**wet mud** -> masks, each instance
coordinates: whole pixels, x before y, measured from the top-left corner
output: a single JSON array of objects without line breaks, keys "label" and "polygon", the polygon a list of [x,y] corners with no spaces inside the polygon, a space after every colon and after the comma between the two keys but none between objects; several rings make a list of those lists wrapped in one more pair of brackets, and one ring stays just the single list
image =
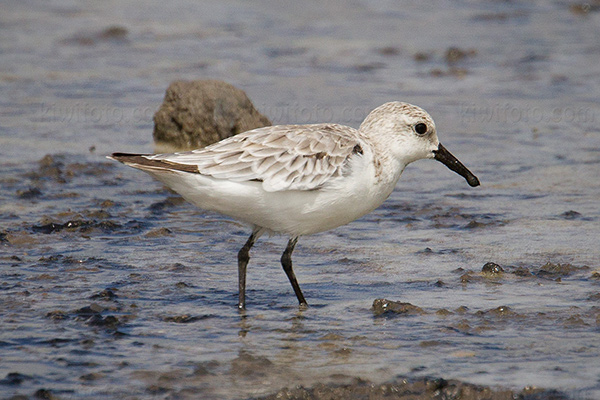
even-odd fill
[{"label": "wet mud", "polygon": [[[396,398],[401,399],[459,395],[463,398],[567,399],[568,395],[555,390],[526,388],[520,391],[451,380],[408,377],[381,383],[364,379],[358,359],[373,351],[406,347],[394,335],[380,344],[369,337],[372,329],[380,335],[397,324],[400,332],[418,324],[419,330],[438,332],[415,336],[413,345],[417,352],[440,353],[463,361],[482,357],[477,348],[457,346],[456,338],[479,338],[516,331],[559,330],[557,345],[568,345],[561,336],[570,332],[597,332],[600,322],[598,271],[587,265],[555,263],[507,265],[489,261],[477,268],[458,267],[439,279],[434,272],[426,280],[413,282],[426,292],[478,290],[482,288],[557,286],[571,282],[587,282],[588,292],[573,306],[561,309],[523,307],[511,302],[488,308],[454,301],[442,307],[379,297],[367,304],[338,302],[341,321],[355,312],[370,321],[371,328],[348,335],[343,328],[317,327],[329,319],[320,320],[315,314],[328,309],[321,297],[327,297],[328,286],[311,294],[318,303],[307,312],[293,311],[293,296],[274,288],[264,288],[258,297],[255,286],[250,291],[259,314],[235,315],[236,286],[233,265],[236,243],[227,246],[232,256],[222,273],[232,275],[218,289],[204,279],[203,267],[190,260],[176,259],[166,262],[154,259],[190,232],[199,239],[196,226],[205,216],[158,184],[142,189],[124,180],[117,165],[102,161],[86,165],[78,155],[47,155],[16,173],[12,188],[13,198],[28,202],[30,221],[16,216],[4,226],[2,239],[4,248],[2,283],[4,321],[15,329],[11,335],[4,334],[2,346],[8,350],[17,345],[52,353],[53,370],[78,371],[79,377],[58,389],[46,372],[32,373],[32,360],[24,364],[14,359],[0,383],[2,391],[26,398],[70,398],[70,391],[79,386],[76,397],[86,393],[121,396],[133,388],[107,392],[101,385],[124,371],[134,378],[145,395],[169,398],[194,398],[199,391],[214,399],[225,394],[211,382],[237,379],[232,392],[240,396],[249,391],[266,395],[250,398]],[[291,334],[307,344],[300,346],[340,361],[356,359],[358,370],[331,369],[327,378],[304,378],[293,364],[282,363],[275,355],[241,349],[233,359],[224,360],[214,354],[203,361],[181,361],[163,373],[153,369],[151,365],[137,364],[132,354],[144,349],[162,353],[172,346],[150,338],[157,324],[169,330],[192,327],[190,339],[205,329],[208,347],[214,333],[230,328],[241,338],[272,330],[268,336]],[[427,203],[420,205],[391,205],[380,210],[380,221],[394,220],[404,228],[466,232],[475,229],[464,221],[487,221],[481,229],[494,229],[511,223],[501,215],[468,213],[456,206],[446,207]],[[433,246],[414,251],[414,256],[423,259],[463,254],[463,250]],[[361,273],[367,260],[357,262],[357,253],[339,260],[337,268]],[[159,250],[150,251],[143,265],[134,254],[118,255],[132,246],[158,246]],[[271,307],[293,326],[283,330],[267,318],[264,328],[261,321]],[[39,334],[23,341],[21,333],[25,321],[39,325]],[[259,386],[282,377],[297,384],[275,392],[279,385]],[[92,194],[71,191],[71,187],[87,185],[103,189]],[[19,195],[25,187],[39,189],[40,195],[24,199]],[[113,190],[136,199],[133,206],[109,191]],[[418,375],[430,368],[414,364],[408,372]],[[311,329],[302,327],[304,320],[318,318]],[[227,227],[227,223],[215,215],[210,223]],[[77,200],[76,206],[55,200],[64,198]],[[56,248],[66,241],[71,249],[61,252]],[[281,306],[271,300],[280,297],[290,306]],[[244,229],[234,234],[243,241]],[[588,353],[594,348],[580,348],[579,352]],[[167,222],[174,217],[184,224]],[[499,346],[514,347],[510,341]],[[211,251],[218,258],[222,250]],[[92,355],[100,351],[98,360]]]},{"label": "wet mud", "polygon": [[405,400],[435,399],[440,398],[474,400],[486,399],[491,400],[512,400],[516,399],[531,400],[545,399],[550,400],[568,400],[567,396],[557,391],[550,391],[530,388],[517,392],[506,390],[499,390],[452,380],[448,381],[440,378],[405,379],[399,378],[396,381],[380,384],[355,378],[352,383],[345,385],[327,385],[323,384],[310,388],[301,387],[290,389],[284,389],[274,394],[256,399],[263,400],[315,400],[336,399]]}]

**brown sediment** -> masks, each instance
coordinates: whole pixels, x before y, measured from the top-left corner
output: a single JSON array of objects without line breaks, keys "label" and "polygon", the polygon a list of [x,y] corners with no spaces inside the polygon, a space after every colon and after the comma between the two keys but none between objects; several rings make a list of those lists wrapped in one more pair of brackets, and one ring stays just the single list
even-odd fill
[{"label": "brown sediment", "polygon": [[355,378],[351,383],[343,385],[327,384],[321,383],[308,388],[304,387],[286,388],[267,396],[254,399],[258,400],[357,400],[361,399],[378,400],[429,400],[433,399],[490,400],[512,400],[516,399],[547,400],[568,400],[568,396],[558,391],[532,388],[527,388],[520,391],[482,386],[459,381],[427,377],[414,379],[406,378],[399,378],[393,381],[381,384],[375,384],[371,381]]}]

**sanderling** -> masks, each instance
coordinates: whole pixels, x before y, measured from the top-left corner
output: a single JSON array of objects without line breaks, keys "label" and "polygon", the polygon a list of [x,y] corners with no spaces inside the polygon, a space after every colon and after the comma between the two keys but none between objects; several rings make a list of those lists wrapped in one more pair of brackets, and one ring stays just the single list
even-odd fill
[{"label": "sanderling", "polygon": [[372,111],[358,129],[336,124],[284,125],[265,127],[241,133],[204,148],[192,151],[169,154],[136,154],[114,153],[110,158],[147,172],[200,208],[219,212],[253,226],[252,233],[238,254],[239,292],[238,308],[245,309],[246,271],[250,249],[262,233],[271,232],[287,235],[290,239],[280,261],[301,306],[307,305],[292,268],[291,256],[299,236],[325,231],[348,223],[372,211],[384,202],[392,192],[405,167],[416,160],[431,158],[439,161],[465,178],[470,186],[479,186],[479,180],[438,141],[434,122],[428,113],[417,106],[400,102],[389,102]]}]

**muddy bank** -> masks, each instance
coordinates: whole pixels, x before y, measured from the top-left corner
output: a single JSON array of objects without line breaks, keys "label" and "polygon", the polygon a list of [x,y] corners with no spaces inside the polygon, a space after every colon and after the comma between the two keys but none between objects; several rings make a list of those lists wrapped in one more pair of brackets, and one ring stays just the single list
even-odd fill
[{"label": "muddy bank", "polygon": [[298,387],[291,389],[287,388],[265,397],[251,398],[258,400],[359,400],[363,399],[376,400],[420,400],[443,399],[480,400],[569,400],[568,396],[558,391],[533,388],[527,388],[520,391],[505,390],[470,384],[454,380],[447,380],[439,378],[408,379],[398,378],[393,381],[381,384],[375,384],[369,381],[358,379],[354,379],[352,383],[344,385],[326,384],[319,384],[310,388]]},{"label": "muddy bank", "polygon": [[[556,390],[547,390],[531,387],[518,391],[475,385],[454,380],[447,380],[440,378],[399,378],[392,381],[380,384],[357,378],[344,378],[352,383],[344,384],[315,384],[310,387],[299,386],[292,388],[284,388],[272,394],[265,396],[248,398],[248,400],[410,400],[452,399],[469,400],[568,400],[572,398]],[[202,390],[197,388],[188,388],[181,390],[172,390],[167,382],[171,380],[180,378],[179,374],[161,375],[161,384],[149,386],[145,391],[145,395],[150,397],[159,396],[166,399],[196,399],[203,396]],[[58,394],[51,390],[40,388],[30,396],[24,394],[12,395],[5,400],[23,400],[33,399],[64,400],[72,397],[67,394]],[[33,377],[16,373],[12,373],[0,381],[0,385],[18,385],[25,380],[29,380]],[[89,374],[80,376],[80,380],[91,384],[97,380],[102,379],[102,374]],[[201,376],[204,372],[201,366],[198,372]]]}]

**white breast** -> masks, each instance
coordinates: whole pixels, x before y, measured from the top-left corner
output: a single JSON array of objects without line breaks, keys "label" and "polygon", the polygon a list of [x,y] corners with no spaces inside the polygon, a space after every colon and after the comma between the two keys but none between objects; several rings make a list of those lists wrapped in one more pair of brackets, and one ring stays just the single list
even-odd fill
[{"label": "white breast", "polygon": [[257,227],[261,227],[270,231],[295,236],[306,235],[331,229],[348,223],[368,213],[379,206],[391,193],[402,171],[387,171],[384,177],[376,171],[371,151],[367,150],[362,156],[353,157],[347,174],[332,178],[321,187],[313,190],[287,190],[272,192],[264,190],[260,182],[235,182],[198,174],[192,174],[183,172],[161,173],[150,173],[180,194],[188,201],[203,209],[212,210]]}]

